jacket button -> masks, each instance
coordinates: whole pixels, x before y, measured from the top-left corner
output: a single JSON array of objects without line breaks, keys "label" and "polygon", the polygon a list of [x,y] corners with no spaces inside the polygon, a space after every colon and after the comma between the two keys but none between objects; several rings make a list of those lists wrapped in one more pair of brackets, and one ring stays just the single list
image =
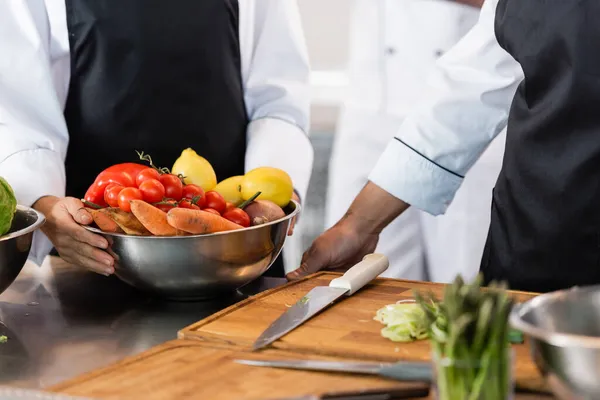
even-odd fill
[{"label": "jacket button", "polygon": [[394,55],[396,53],[396,49],[392,47],[388,47],[385,49],[385,53],[388,55]]},{"label": "jacket button", "polygon": [[441,57],[444,53],[444,51],[442,50],[436,50],[435,53],[435,57],[437,58]]}]

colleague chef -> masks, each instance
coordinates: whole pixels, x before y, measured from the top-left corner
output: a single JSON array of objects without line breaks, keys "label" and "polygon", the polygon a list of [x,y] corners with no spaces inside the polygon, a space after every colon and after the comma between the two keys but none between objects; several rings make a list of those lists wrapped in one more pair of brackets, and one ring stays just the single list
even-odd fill
[{"label": "colleague chef", "polygon": [[[477,22],[482,0],[441,1],[437,0],[354,0],[350,28],[349,91],[340,116],[330,163],[326,218],[327,227],[333,226],[343,215],[352,201],[368,181],[368,175],[403,120],[423,96],[427,77],[435,65],[437,58],[459,41]],[[478,272],[490,218],[491,191],[501,168],[505,137],[501,133],[469,171],[445,215],[436,217],[414,208],[409,209],[384,229],[381,233],[376,251],[389,256],[390,266],[383,276],[449,283],[459,272],[467,278],[473,278]]]},{"label": "colleague chef", "polygon": [[[79,226],[92,221],[79,200],[101,170],[116,163],[135,161],[135,149],[150,153],[157,165],[171,165],[184,148],[191,147],[211,162],[219,179],[242,174],[248,169],[265,165],[281,168],[289,173],[301,198],[306,194],[314,152],[307,136],[309,117],[309,66],[296,0],[168,0],[41,0],[37,1],[3,0],[0,6],[0,172],[14,187],[19,203],[33,206],[48,217],[42,234],[36,234],[32,253],[38,262],[54,247],[66,260],[103,274],[114,273],[114,260],[106,251],[107,241]],[[283,273],[280,259],[276,268]]]},{"label": "colleague chef", "polygon": [[288,275],[293,279],[306,272],[328,267],[346,267],[374,249],[381,230],[411,205],[435,215],[443,213],[449,206],[466,173],[497,134],[507,125],[506,149],[502,168],[494,189],[491,208],[491,223],[481,266],[486,282],[505,279],[512,288],[540,292],[552,291],[577,285],[600,283],[600,114],[600,56],[597,50],[600,34],[594,15],[600,15],[600,1],[486,0],[478,24],[451,50],[439,60],[423,102],[407,117],[370,174],[370,180],[338,224],[317,239],[306,253],[299,270]]}]

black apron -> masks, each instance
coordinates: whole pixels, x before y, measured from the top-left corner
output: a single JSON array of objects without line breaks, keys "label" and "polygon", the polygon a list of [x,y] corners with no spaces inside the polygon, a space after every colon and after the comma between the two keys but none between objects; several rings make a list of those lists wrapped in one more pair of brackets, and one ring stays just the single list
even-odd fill
[{"label": "black apron", "polygon": [[597,21],[600,11],[600,0],[499,0],[496,16],[496,34],[499,44],[520,63],[524,72],[524,80],[519,86],[510,111],[503,167],[494,190],[490,229],[482,263],[482,271],[488,283],[492,279],[507,280],[512,288],[531,291],[546,292],[574,286],[600,283],[600,51],[600,25]]},{"label": "black apron", "polygon": [[[170,168],[184,149],[190,147],[211,162],[219,180],[244,173],[247,118],[242,82],[238,22],[239,13],[237,0],[65,0],[71,52],[71,78],[65,114],[70,139],[66,159],[67,195],[81,198],[100,171],[113,164],[137,161],[136,149],[149,153],[156,165]],[[283,276],[283,264],[280,256],[267,274]]]}]

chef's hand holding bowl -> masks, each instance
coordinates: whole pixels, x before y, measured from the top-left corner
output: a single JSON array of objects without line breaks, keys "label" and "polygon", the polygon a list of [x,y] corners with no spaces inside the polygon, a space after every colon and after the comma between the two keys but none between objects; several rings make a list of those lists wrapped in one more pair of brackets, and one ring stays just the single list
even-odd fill
[{"label": "chef's hand holding bowl", "polygon": [[77,265],[107,276],[114,273],[114,258],[105,250],[109,247],[107,240],[100,235],[87,230],[81,225],[89,225],[93,222],[93,218],[80,199],[69,197],[59,198],[54,196],[46,196],[39,199],[32,207],[46,215],[47,221],[42,230],[53,244],[62,259],[72,264]]}]

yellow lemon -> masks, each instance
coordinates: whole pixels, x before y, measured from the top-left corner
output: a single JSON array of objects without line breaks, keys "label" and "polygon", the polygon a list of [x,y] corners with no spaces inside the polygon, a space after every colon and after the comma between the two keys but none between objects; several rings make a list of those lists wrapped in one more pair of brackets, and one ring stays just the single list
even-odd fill
[{"label": "yellow lemon", "polygon": [[210,163],[204,158],[199,156],[193,149],[189,148],[183,151],[180,156],[175,162],[171,171],[173,174],[178,175],[180,174],[184,176],[184,182],[187,184],[194,184],[200,186],[203,190],[208,191],[213,190],[217,183],[216,173]]},{"label": "yellow lemon", "polygon": [[246,173],[241,185],[241,192],[243,200],[247,200],[258,192],[262,192],[258,199],[269,200],[282,207],[287,206],[291,199],[293,194],[293,184],[289,175],[283,170],[271,167],[260,167]]},{"label": "yellow lemon", "polygon": [[213,190],[217,192],[223,196],[225,200],[232,203],[237,206],[243,202],[244,200],[241,193],[241,187],[244,176],[234,176],[224,180],[217,184]]}]

